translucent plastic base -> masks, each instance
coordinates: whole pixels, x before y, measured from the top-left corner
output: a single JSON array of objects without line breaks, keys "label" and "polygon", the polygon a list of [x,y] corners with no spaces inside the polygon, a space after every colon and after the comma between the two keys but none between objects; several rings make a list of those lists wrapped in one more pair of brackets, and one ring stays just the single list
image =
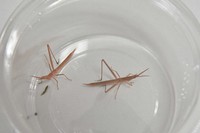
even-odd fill
[{"label": "translucent plastic base", "polygon": [[[174,95],[172,92],[173,89],[164,70],[157,60],[157,58],[147,49],[137,44],[137,42],[116,36],[104,36],[95,36],[86,38],[72,43],[58,52],[57,56],[61,62],[74,48],[77,48],[74,56],[68,64],[64,68],[61,73],[65,74],[73,81],[70,81],[63,77],[57,77],[59,90],[57,90],[56,82],[54,80],[39,84],[35,83],[35,77],[30,86],[36,85],[35,87],[28,97],[28,114],[38,113],[36,120],[45,132],[55,131],[70,132],[77,132],[86,133],[90,132],[95,133],[123,133],[135,132],[140,133],[158,133],[167,130],[167,126],[172,119],[174,107],[173,103]],[[133,86],[122,83],[115,99],[116,87],[107,93],[104,92],[104,87],[89,87],[84,85],[84,83],[96,82],[96,80],[100,78],[101,59],[105,59],[107,63],[123,77],[127,76],[130,73],[137,74],[148,68],[150,69],[143,74],[147,77],[139,77],[133,80]],[[110,71],[104,66],[103,80],[108,80],[114,78]],[[48,70],[48,65],[44,64],[40,69],[36,69],[36,73],[41,74]],[[45,95],[40,95],[44,90],[47,84],[49,87]],[[29,109],[34,106],[36,108]]]},{"label": "translucent plastic base", "polygon": [[[191,132],[190,125],[194,125],[198,119],[194,123],[195,114],[192,112],[197,104],[199,93],[199,70],[200,59],[198,46],[200,43],[198,27],[196,21],[182,4],[175,0],[94,0],[26,0],[19,7],[11,17],[0,38],[0,51],[2,56],[0,56],[0,83],[2,106],[16,131],[24,133],[140,133],[187,133]],[[106,61],[110,67],[119,73],[120,77],[124,77],[131,73],[138,74],[148,68],[143,77],[139,77],[132,80],[133,84],[132,86],[125,82],[121,83],[115,100],[117,86],[105,94],[104,86],[100,86],[90,87],[83,84],[95,82],[100,78],[101,72],[101,62],[102,58]],[[62,76],[55,77],[56,79],[47,80],[42,82],[32,76],[43,76],[50,73],[49,67],[44,55],[48,56],[47,45],[48,43],[60,64],[67,57],[70,52],[76,48],[74,55],[70,60],[62,69],[60,73],[65,75],[73,81],[71,81]],[[103,81],[113,79],[114,77],[104,64],[103,75]],[[46,94],[40,96],[47,86]],[[195,112],[200,112],[196,108]],[[59,65],[54,64],[55,68]],[[108,88],[113,85],[106,86]],[[58,88],[56,81],[58,81]]]}]

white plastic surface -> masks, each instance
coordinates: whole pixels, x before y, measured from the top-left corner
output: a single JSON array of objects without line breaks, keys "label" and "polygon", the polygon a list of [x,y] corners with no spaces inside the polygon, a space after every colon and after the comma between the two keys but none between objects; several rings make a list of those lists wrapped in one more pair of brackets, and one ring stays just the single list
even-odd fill
[{"label": "white plastic surface", "polygon": [[[1,31],[3,27],[9,16],[16,7],[20,2],[22,0],[11,0],[3,1],[5,0],[0,0],[0,30]],[[6,115],[3,110],[3,109],[0,108],[0,132],[5,133],[11,133],[16,132],[18,131],[13,131],[11,125],[10,126],[6,117]],[[199,9],[200,1],[198,0],[182,0],[191,10],[195,15],[198,19],[200,22],[200,7]],[[195,131],[192,133],[196,133],[200,132],[200,131]]]}]

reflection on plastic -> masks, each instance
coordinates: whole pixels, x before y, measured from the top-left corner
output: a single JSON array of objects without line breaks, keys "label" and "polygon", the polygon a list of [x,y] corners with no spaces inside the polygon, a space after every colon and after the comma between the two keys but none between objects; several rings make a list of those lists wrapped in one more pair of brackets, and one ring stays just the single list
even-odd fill
[{"label": "reflection on plastic", "polygon": [[168,13],[173,16],[176,16],[174,14],[176,10],[176,9],[171,3],[167,2],[164,0],[160,0],[158,1],[156,0],[154,1],[156,6],[157,6]]},{"label": "reflection on plastic", "polygon": [[13,56],[13,53],[17,43],[18,39],[17,34],[18,36],[17,30],[14,30],[10,35],[10,36],[8,40],[8,42],[6,48],[6,56],[4,57],[6,57],[5,61],[4,65],[5,63],[5,68],[8,68],[10,65],[9,61],[10,61],[11,56]]}]

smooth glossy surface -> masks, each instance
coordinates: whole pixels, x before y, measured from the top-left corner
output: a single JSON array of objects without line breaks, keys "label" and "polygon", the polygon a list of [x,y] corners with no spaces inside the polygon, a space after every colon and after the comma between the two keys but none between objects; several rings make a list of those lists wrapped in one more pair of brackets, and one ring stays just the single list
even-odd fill
[{"label": "smooth glossy surface", "polygon": [[[189,116],[198,97],[199,77],[199,53],[197,45],[199,41],[198,37],[199,33],[191,24],[196,23],[188,15],[179,4],[164,0],[144,1],[138,0],[113,1],[71,0],[50,1],[45,1],[25,2],[19,9],[20,14],[15,14],[17,18],[11,18],[11,22],[3,34],[1,42],[2,44],[1,51],[4,55],[0,62],[4,64],[1,72],[4,78],[1,82],[6,89],[2,90],[2,98],[9,103],[5,106],[15,127],[23,132],[44,132],[53,133],[60,132],[64,133],[73,132],[111,133],[118,132],[157,133],[171,133],[178,132]],[[94,81],[99,78],[100,70],[100,63],[101,59],[105,59],[109,64],[123,76],[129,73],[137,73],[149,67],[148,76],[136,79],[132,87],[121,85],[116,101],[114,98],[114,89],[105,95],[103,87],[96,87],[92,88],[83,86],[83,83]],[[69,81],[63,78],[58,78],[59,84],[59,91],[53,81],[48,81],[38,85],[36,79],[31,77],[31,75],[36,75],[40,76],[48,73],[49,69],[46,63],[43,55],[47,53],[46,44],[50,44],[57,58],[61,61],[75,48],[77,49],[73,58],[64,68],[61,73],[64,73],[73,80]],[[50,86],[45,96],[40,96],[46,85]],[[105,71],[105,79],[111,79],[109,71]]]}]

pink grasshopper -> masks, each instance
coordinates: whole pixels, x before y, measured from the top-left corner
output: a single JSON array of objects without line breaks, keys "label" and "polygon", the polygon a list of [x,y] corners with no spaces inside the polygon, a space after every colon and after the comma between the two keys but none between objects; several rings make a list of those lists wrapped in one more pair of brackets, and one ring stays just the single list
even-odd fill
[{"label": "pink grasshopper", "polygon": [[[112,89],[117,86],[117,90],[115,95],[115,99],[116,99],[118,91],[119,91],[119,88],[122,83],[125,83],[131,86],[132,86],[132,83],[134,82],[129,82],[132,80],[138,77],[143,77],[148,75],[141,75],[145,72],[149,69],[150,68],[148,68],[144,70],[138,74],[131,74],[131,73],[124,77],[120,77],[120,76],[117,71],[113,70],[107,63],[103,58],[101,61],[101,77],[99,81],[97,82],[83,84],[85,85],[93,87],[96,86],[105,86],[105,93],[109,92]],[[114,77],[115,79],[108,80],[104,81],[102,81],[103,67],[103,63],[105,64],[111,73]],[[107,85],[111,85],[111,87],[107,89],[106,87]]]},{"label": "pink grasshopper", "polygon": [[[63,76],[67,78],[68,80],[72,80],[68,78],[67,77],[65,74],[59,74],[59,73],[62,69],[68,62],[73,55],[76,49],[73,50],[63,61],[64,62],[61,62],[55,69],[54,66],[52,59],[52,55],[54,59],[57,64],[58,64],[58,61],[56,61],[55,57],[49,45],[47,43],[47,48],[49,57],[50,63],[48,63],[49,67],[50,71],[50,73],[46,75],[42,76],[38,77],[40,76],[32,76],[39,79],[40,80],[51,80],[52,78],[56,81],[57,85],[57,89],[58,87],[58,82],[56,78],[54,77],[59,76]],[[45,86],[45,91],[40,95],[42,95],[47,91],[48,85],[46,88]],[[47,61],[48,62],[48,60],[46,56],[45,57]]]}]

